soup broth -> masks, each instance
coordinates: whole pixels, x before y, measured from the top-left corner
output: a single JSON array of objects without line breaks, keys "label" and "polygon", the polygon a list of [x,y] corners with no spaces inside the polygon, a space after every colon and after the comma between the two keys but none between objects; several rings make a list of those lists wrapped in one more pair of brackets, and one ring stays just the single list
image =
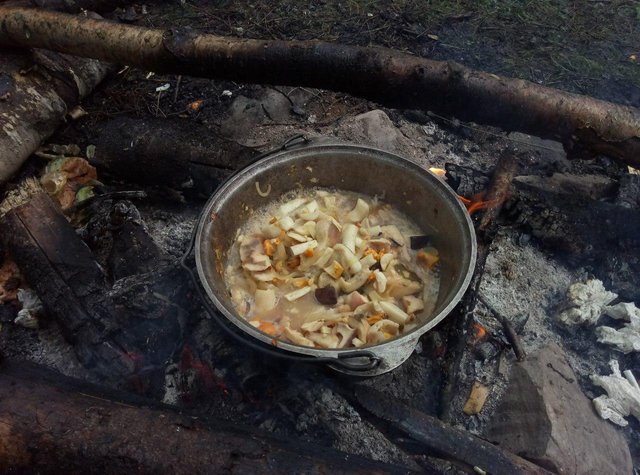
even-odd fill
[{"label": "soup broth", "polygon": [[385,342],[414,328],[432,315],[437,298],[439,283],[439,258],[436,248],[411,249],[410,236],[422,235],[421,230],[405,215],[380,199],[350,192],[322,189],[309,189],[280,198],[261,209],[240,229],[229,253],[225,267],[225,282],[236,312],[257,328],[272,337],[303,346],[326,348],[360,347]]}]

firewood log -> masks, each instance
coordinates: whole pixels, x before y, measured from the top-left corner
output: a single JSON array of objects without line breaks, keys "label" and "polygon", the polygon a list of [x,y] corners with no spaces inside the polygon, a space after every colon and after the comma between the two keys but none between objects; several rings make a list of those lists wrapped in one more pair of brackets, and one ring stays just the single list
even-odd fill
[{"label": "firewood log", "polygon": [[88,474],[152,473],[191,474],[228,472],[233,473],[333,473],[410,473],[407,468],[384,464],[309,443],[281,440],[252,428],[239,426],[220,420],[203,420],[180,413],[177,409],[128,394],[91,385],[25,362],[4,361],[0,366],[0,473],[49,473]]},{"label": "firewood log", "polygon": [[355,47],[316,41],[272,41],[201,35],[189,31],[151,29],[71,16],[59,13],[25,9],[0,7],[0,45],[43,48],[130,65],[162,73],[182,74],[246,82],[316,87],[349,93],[396,107],[422,108],[439,114],[524,132],[561,141],[572,156],[591,156],[603,154],[619,159],[632,166],[640,166],[640,113],[635,109],[545,87],[533,83],[472,70],[452,62],[439,62],[413,56],[388,49]]}]

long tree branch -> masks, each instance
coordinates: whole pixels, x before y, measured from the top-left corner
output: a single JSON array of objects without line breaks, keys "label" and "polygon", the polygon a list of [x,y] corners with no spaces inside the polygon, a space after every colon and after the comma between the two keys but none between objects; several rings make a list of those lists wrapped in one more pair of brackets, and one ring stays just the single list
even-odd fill
[{"label": "long tree branch", "polygon": [[618,105],[537,85],[527,81],[502,77],[469,69],[455,63],[428,60],[388,49],[348,46],[317,41],[272,41],[197,35],[187,30],[159,30],[119,24],[39,10],[0,7],[0,45],[45,48],[139,67],[154,71],[257,83],[306,86],[346,92],[394,107],[420,108],[444,115],[560,140],[571,155],[581,157],[605,154],[640,168],[640,114],[637,109]]}]

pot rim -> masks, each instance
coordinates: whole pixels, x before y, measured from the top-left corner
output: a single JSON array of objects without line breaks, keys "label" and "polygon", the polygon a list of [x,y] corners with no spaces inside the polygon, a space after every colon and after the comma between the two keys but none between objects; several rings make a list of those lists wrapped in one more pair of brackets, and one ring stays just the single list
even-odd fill
[{"label": "pot rim", "polygon": [[[195,258],[199,280],[216,309],[229,321],[245,333],[268,345],[294,353],[322,357],[343,356],[367,350],[373,352],[387,350],[394,347],[406,345],[413,341],[415,345],[420,337],[439,323],[452,311],[467,290],[475,269],[477,246],[474,227],[468,212],[453,190],[437,176],[414,162],[394,153],[373,147],[348,143],[312,143],[298,147],[285,149],[269,155],[239,170],[231,176],[215,190],[203,208],[197,226],[195,246]],[[207,281],[202,261],[203,237],[205,227],[210,220],[212,209],[218,200],[232,190],[236,183],[241,182],[247,177],[255,179],[262,169],[266,169],[271,162],[277,162],[283,157],[293,158],[295,153],[305,152],[299,159],[314,153],[337,149],[352,152],[356,151],[365,155],[369,153],[372,160],[379,160],[378,154],[392,161],[401,163],[418,174],[428,176],[434,186],[439,188],[447,195],[465,218],[466,229],[469,233],[470,249],[469,264],[466,269],[464,277],[457,291],[442,310],[433,316],[430,320],[399,337],[383,343],[356,348],[333,349],[315,348],[297,345],[273,338],[254,327],[245,319],[228,311]],[[204,254],[211,258],[211,247],[207,246]]]}]

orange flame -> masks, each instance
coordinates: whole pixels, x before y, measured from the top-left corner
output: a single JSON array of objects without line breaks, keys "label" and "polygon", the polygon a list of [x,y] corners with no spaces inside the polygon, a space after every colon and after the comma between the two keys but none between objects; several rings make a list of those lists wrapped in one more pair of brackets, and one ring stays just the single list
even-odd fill
[{"label": "orange flame", "polygon": [[503,202],[504,198],[502,199],[484,200],[485,193],[482,192],[469,199],[462,196],[458,195],[458,197],[466,207],[469,215],[473,215],[476,212],[484,209],[488,209],[497,206]]},{"label": "orange flame", "polygon": [[429,167],[429,171],[438,176],[442,178],[445,178],[446,172],[446,170],[439,168],[435,167],[431,167],[430,169]]}]

